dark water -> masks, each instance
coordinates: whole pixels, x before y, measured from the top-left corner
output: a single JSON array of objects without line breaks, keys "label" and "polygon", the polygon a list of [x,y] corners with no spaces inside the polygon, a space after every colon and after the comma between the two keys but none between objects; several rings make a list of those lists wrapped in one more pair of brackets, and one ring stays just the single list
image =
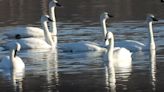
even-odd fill
[{"label": "dark water", "polygon": [[[153,52],[151,56],[149,52],[139,52],[133,53],[132,57],[133,57],[132,65],[126,69],[116,69],[115,73],[107,72],[102,59],[102,53],[96,52],[74,53],[65,53],[58,51],[43,51],[22,51],[18,54],[23,60],[26,65],[25,77],[17,79],[16,80],[12,74],[0,73],[0,91],[3,92],[161,92],[164,90],[163,86],[164,74],[163,69],[164,71],[164,41],[163,43],[164,28],[163,23],[158,23],[154,25],[154,32],[157,49],[156,56]],[[108,29],[113,32],[114,32],[116,40],[124,39],[128,39],[137,40],[142,42],[146,42],[147,34],[147,29],[144,24],[145,18],[148,13],[152,13],[158,18],[163,21],[164,17],[164,3],[161,3],[160,0],[92,0],[60,0],[59,2],[64,6],[60,8],[56,8],[56,15],[59,37],[58,35],[59,44],[84,40],[91,41],[101,41],[100,31],[99,16],[102,12],[107,11],[113,14],[114,18],[110,19],[107,22]],[[40,16],[43,14],[47,14],[48,10],[48,0],[0,0],[0,29],[1,35],[4,31],[6,29],[18,26],[40,26]],[[9,53],[4,51],[5,52],[0,52],[0,56],[1,58]],[[116,83],[112,82],[116,79]]]}]

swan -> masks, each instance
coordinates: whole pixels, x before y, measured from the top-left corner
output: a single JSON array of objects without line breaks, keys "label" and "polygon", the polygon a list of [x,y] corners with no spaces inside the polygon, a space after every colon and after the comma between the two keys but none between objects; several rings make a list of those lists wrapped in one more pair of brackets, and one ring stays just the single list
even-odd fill
[{"label": "swan", "polygon": [[124,47],[130,50],[131,51],[139,51],[152,50],[156,48],[155,45],[155,43],[153,33],[153,26],[152,28],[153,21],[158,21],[153,14],[148,14],[146,20],[147,25],[148,23],[148,33],[149,31],[148,38],[148,42],[146,44],[133,40],[127,40],[121,41],[116,43],[116,46],[123,47]]},{"label": "swan", "polygon": [[[3,35],[3,39],[11,38],[15,38],[16,35],[20,35],[22,38],[33,37],[44,37],[44,33],[43,29],[36,27],[15,27],[17,28],[12,29],[14,28],[10,29],[6,29],[6,31]],[[55,34],[57,30],[56,29],[56,21],[54,11],[55,7],[60,6],[61,6],[56,0],[52,0],[49,4],[49,8],[51,19],[52,17],[53,22],[50,22],[51,26],[50,24],[50,30],[54,30],[53,31]],[[42,20],[41,23],[43,22]]]},{"label": "swan", "polygon": [[[59,48],[63,50],[61,51],[68,52],[76,52],[91,51],[102,51],[106,50],[105,47],[108,43],[107,42],[106,40],[103,44],[93,43],[95,42],[83,41],[79,41],[81,42],[71,43],[61,44],[60,43]],[[106,26],[106,21],[109,17],[113,17],[113,16],[105,12],[101,14],[100,17],[100,21],[102,28],[104,36],[103,34],[103,38],[105,38],[104,34],[105,35],[107,31]]]},{"label": "swan", "polygon": [[111,45],[108,45],[107,51],[104,56],[103,58],[105,62],[106,61],[107,61],[109,65],[109,67],[114,64],[114,66],[119,67],[127,67],[125,66],[129,67],[131,64],[132,59],[131,56],[132,54],[128,49],[120,47],[114,47],[114,36],[112,32],[107,32],[106,37],[106,41],[107,39],[110,44]]},{"label": "swan", "polygon": [[13,41],[12,45],[9,50],[10,50],[10,55],[8,56],[3,57],[0,63],[0,68],[4,69],[5,70],[10,70],[10,69],[14,70],[15,73],[19,73],[23,72],[23,71],[25,67],[25,65],[23,61],[20,57],[16,56],[17,55],[17,51],[20,51],[21,47],[21,46],[17,41],[16,43],[14,42]]},{"label": "swan", "polygon": [[21,38],[21,37],[20,35],[16,35],[16,40],[13,40],[6,43],[3,47],[5,47],[7,49],[11,46],[13,46],[9,43],[11,42],[15,42],[13,41],[18,42],[21,44],[23,50],[24,49],[42,49],[40,48],[45,49],[52,48],[54,45],[54,43],[52,39],[52,36],[49,31],[47,24],[48,21],[52,21],[49,17],[48,15],[45,15],[41,16],[42,25],[41,23],[42,27],[43,25],[44,33],[44,37],[45,37],[44,39],[34,38],[30,37],[32,38]]}]

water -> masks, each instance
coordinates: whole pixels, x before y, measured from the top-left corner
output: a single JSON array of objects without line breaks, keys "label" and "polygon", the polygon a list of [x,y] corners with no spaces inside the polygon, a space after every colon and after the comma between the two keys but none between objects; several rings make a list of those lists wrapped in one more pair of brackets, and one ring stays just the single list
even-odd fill
[{"label": "water", "polygon": [[[4,73],[0,69],[0,88],[1,92],[92,92],[159,92],[163,91],[163,81],[164,75],[163,71],[164,67],[163,58],[164,54],[163,31],[164,31],[163,22],[154,24],[154,34],[157,48],[155,56],[153,52],[151,54],[148,52],[139,52],[133,53],[132,58],[133,56],[132,66],[126,69],[115,69],[114,73],[107,70],[103,62],[102,57],[103,54],[98,52],[65,53],[59,50],[51,51],[43,51],[35,50],[21,51],[18,55],[22,58],[25,63],[26,67],[24,76],[16,79],[11,73]],[[143,1],[133,0],[121,0],[123,1],[115,0],[102,0],[100,1],[90,0],[86,2],[85,0],[72,0],[72,2],[68,1],[61,0],[60,3],[64,6],[61,8],[57,8],[56,13],[58,30],[58,40],[59,44],[62,43],[77,42],[82,40],[99,42],[102,41],[99,20],[99,15],[104,11],[110,11],[115,17],[107,21],[108,30],[112,31],[115,35],[116,41],[124,39],[128,39],[146,42],[147,34],[147,29],[144,23],[145,17],[147,13],[152,13],[156,15],[160,20],[164,20],[164,4],[160,3],[160,0],[147,0]],[[3,34],[4,30],[18,26],[35,26],[40,27],[40,23],[39,19],[41,14],[45,14],[48,10],[47,5],[48,4],[47,0],[16,0],[0,0],[0,9],[1,13],[0,18],[0,34]],[[0,51],[0,59],[4,56],[8,54],[8,51]]]}]

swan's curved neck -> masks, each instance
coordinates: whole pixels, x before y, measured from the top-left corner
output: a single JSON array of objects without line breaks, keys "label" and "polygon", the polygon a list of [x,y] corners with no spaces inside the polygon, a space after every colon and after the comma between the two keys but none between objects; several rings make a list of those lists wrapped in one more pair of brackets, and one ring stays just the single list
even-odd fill
[{"label": "swan's curved neck", "polygon": [[152,22],[149,22],[148,25],[149,36],[148,34],[149,38],[149,40],[147,46],[148,44],[150,49],[155,49],[155,44],[153,32]]},{"label": "swan's curved neck", "polygon": [[[105,37],[107,32],[106,23],[106,19],[100,19],[102,28],[103,34],[103,38],[106,38]],[[109,43],[107,39],[105,42],[105,46],[109,45]],[[103,39],[103,40],[104,40],[105,39]]]},{"label": "swan's curved neck", "polygon": [[56,24],[55,11],[55,6],[50,6],[49,4],[49,8],[50,12],[49,10],[50,18],[54,21],[50,22],[50,31],[52,34],[53,35],[57,35],[57,29]]},{"label": "swan's curved neck", "polygon": [[52,37],[49,31],[48,26],[46,21],[44,21],[42,25],[42,26],[44,30],[44,34],[45,40],[49,45],[53,46],[53,42]]},{"label": "swan's curved neck", "polygon": [[112,65],[113,65],[113,57],[114,45],[114,36],[112,36],[112,37],[109,42],[110,42],[110,46],[108,46],[107,54],[108,56],[109,66]]},{"label": "swan's curved neck", "polygon": [[10,49],[10,60],[12,64],[11,64],[13,68],[15,68],[15,64],[14,59],[16,56],[16,51],[12,49],[11,51]]}]

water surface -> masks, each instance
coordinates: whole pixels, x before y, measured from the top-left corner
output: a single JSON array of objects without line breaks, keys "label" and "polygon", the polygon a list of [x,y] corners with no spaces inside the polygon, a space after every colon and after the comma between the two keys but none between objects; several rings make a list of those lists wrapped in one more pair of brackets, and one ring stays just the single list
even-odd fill
[{"label": "water surface", "polygon": [[[164,74],[163,76],[164,64],[163,60],[164,54],[164,44],[163,39],[164,31],[163,22],[158,23],[154,24],[154,35],[157,49],[156,50],[156,54],[148,52],[139,52],[133,53],[132,57],[133,59],[131,67],[122,69],[116,68],[115,73],[107,71],[106,67],[102,58],[104,53],[94,52],[84,52],[70,53],[62,52],[59,50],[49,51],[29,50],[25,50],[20,51],[18,55],[22,58],[26,65],[25,74],[23,77],[17,79],[10,73],[5,73],[0,70],[0,90],[3,92],[92,92],[159,92],[163,91],[163,82]],[[83,41],[91,41],[100,42],[102,41],[100,24],[99,21],[99,16],[102,12],[107,11],[113,14],[114,18],[109,19],[107,22],[108,30],[112,31],[115,35],[116,41],[126,39],[136,40],[145,43],[147,40],[147,27],[145,24],[145,18],[148,13],[153,13],[156,17],[163,21],[164,17],[164,3],[160,3],[160,0],[121,0],[100,0],[102,1],[91,0],[87,1],[83,0],[71,0],[73,1],[60,0],[59,2],[64,6],[60,8],[56,8],[56,14],[58,30],[58,40],[59,44],[64,43]],[[16,0],[0,0],[0,8],[1,12],[0,19],[0,34],[4,34],[3,33],[5,29],[13,28],[19,26],[35,26],[40,27],[40,23],[39,19],[42,14],[47,14],[48,10],[48,0]],[[0,51],[0,60],[3,56],[8,55],[8,51]],[[0,41],[1,44],[4,41]]]}]

